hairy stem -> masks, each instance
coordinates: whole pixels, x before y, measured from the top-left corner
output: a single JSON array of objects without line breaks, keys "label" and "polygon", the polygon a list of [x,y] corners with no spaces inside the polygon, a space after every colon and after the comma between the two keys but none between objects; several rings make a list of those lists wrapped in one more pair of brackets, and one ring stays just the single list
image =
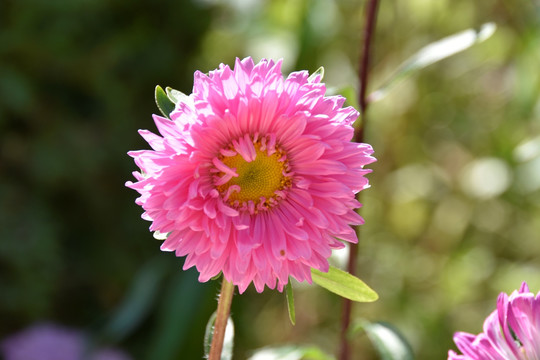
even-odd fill
[{"label": "hairy stem", "polygon": [[226,328],[230,312],[234,290],[234,285],[223,278],[221,290],[219,297],[217,310],[212,339],[211,346],[208,358],[210,360],[220,360],[222,352],[225,333]]},{"label": "hairy stem", "polygon": [[[365,14],[365,19],[362,43],[362,51],[359,66],[359,101],[361,122],[355,130],[354,141],[359,143],[364,142],[364,136],[367,123],[366,113],[368,105],[367,98],[367,91],[371,45],[375,27],[379,0],[369,0],[366,5]],[[350,344],[347,336],[351,320],[352,302],[348,299],[344,299],[343,302],[341,324],[339,360],[350,360]],[[347,267],[347,271],[353,275],[356,273],[358,253],[358,244],[351,244]],[[360,193],[357,193],[357,199],[360,200]],[[359,238],[359,228],[356,229]]]}]

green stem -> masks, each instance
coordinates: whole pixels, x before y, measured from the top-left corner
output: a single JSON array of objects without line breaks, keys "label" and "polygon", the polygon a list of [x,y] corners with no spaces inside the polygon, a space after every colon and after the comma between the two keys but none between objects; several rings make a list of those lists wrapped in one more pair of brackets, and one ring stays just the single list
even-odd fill
[{"label": "green stem", "polygon": [[228,320],[234,292],[234,285],[223,278],[221,290],[219,297],[213,334],[208,360],[220,360],[222,352],[225,333]]}]

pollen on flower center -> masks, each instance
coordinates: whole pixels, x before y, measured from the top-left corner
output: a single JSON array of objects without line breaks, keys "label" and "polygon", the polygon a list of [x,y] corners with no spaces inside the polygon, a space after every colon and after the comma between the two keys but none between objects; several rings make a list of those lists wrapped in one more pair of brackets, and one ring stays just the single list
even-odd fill
[{"label": "pollen on flower center", "polygon": [[237,208],[245,208],[255,211],[264,209],[276,204],[285,195],[284,191],[291,186],[291,178],[290,167],[285,152],[275,145],[275,140],[271,139],[245,136],[245,137],[233,142],[227,149],[223,149],[213,162],[216,167],[215,186],[229,204]]}]

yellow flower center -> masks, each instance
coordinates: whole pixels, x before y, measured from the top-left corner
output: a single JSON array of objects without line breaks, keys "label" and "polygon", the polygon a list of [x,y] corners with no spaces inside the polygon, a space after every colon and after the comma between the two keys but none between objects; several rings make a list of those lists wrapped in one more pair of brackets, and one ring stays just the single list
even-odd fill
[{"label": "yellow flower center", "polygon": [[[256,152],[255,158],[249,162],[245,160],[243,156],[237,153],[232,156],[219,156],[220,161],[225,165],[236,172],[239,177],[232,177],[224,184],[217,186],[218,191],[224,195],[228,194],[225,199],[232,205],[238,207],[246,204],[251,200],[255,206],[261,203],[266,209],[273,204],[279,195],[276,191],[283,190],[291,186],[291,177],[286,175],[289,169],[289,165],[283,151],[278,148],[270,155],[268,149],[261,150],[261,143],[257,140],[254,144]],[[220,171],[217,175],[221,177],[225,174]],[[235,185],[238,186],[230,190],[228,189]]]}]

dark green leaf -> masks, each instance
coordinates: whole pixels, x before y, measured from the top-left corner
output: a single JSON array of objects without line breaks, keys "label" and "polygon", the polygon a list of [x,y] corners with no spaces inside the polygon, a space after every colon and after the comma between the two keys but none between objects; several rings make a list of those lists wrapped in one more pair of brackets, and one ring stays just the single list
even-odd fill
[{"label": "dark green leaf", "polygon": [[120,340],[133,332],[146,316],[151,309],[156,297],[157,291],[166,272],[166,267],[164,263],[158,259],[154,259],[145,265],[137,275],[132,285],[125,298],[113,315],[113,317],[103,330],[104,336],[116,341]]},{"label": "dark green leaf", "polygon": [[381,360],[414,360],[414,355],[409,344],[400,332],[390,324],[379,322],[373,323],[363,320],[356,324],[351,330],[351,335],[362,329],[365,330],[369,338],[380,356]]},{"label": "dark green leaf", "polygon": [[170,118],[169,115],[174,109],[175,107],[175,103],[170,99],[162,88],[158,85],[155,89],[155,100],[158,107],[160,111],[165,117]]},{"label": "dark green leaf", "polygon": [[196,322],[204,303],[209,296],[209,292],[213,289],[208,283],[202,284],[197,281],[197,275],[192,272],[186,272],[178,271],[175,259],[169,259],[173,261],[167,261],[160,257],[162,263],[165,263],[172,273],[172,277],[164,284],[164,291],[159,294],[160,302],[156,305],[158,310],[153,322],[155,325],[151,335],[146,341],[145,350],[146,356],[141,358],[149,360],[164,360],[178,358],[180,350],[185,350],[186,345],[185,342],[190,341],[190,336],[193,332],[192,324]]},{"label": "dark green leaf", "polygon": [[432,43],[422,48],[414,55],[401,64],[397,71],[377,90],[371,94],[367,100],[371,102],[380,100],[386,96],[391,89],[400,81],[421,69],[434,63],[465,50],[470,47],[487,39],[494,33],[496,26],[494,23],[486,23],[481,26],[480,30],[470,29],[461,32]]},{"label": "dark green leaf", "polygon": [[313,282],[334,293],[350,300],[360,302],[372,302],[378,299],[378,294],[361,280],[354,276],[346,272],[332,266],[330,266],[329,271],[325,273],[315,269],[311,270]]},{"label": "dark green leaf", "polygon": [[290,280],[289,281],[286,286],[286,297],[288,308],[289,317],[292,324],[293,325],[295,325],[295,320],[296,322],[295,315],[295,309],[293,291],[292,286]]}]

